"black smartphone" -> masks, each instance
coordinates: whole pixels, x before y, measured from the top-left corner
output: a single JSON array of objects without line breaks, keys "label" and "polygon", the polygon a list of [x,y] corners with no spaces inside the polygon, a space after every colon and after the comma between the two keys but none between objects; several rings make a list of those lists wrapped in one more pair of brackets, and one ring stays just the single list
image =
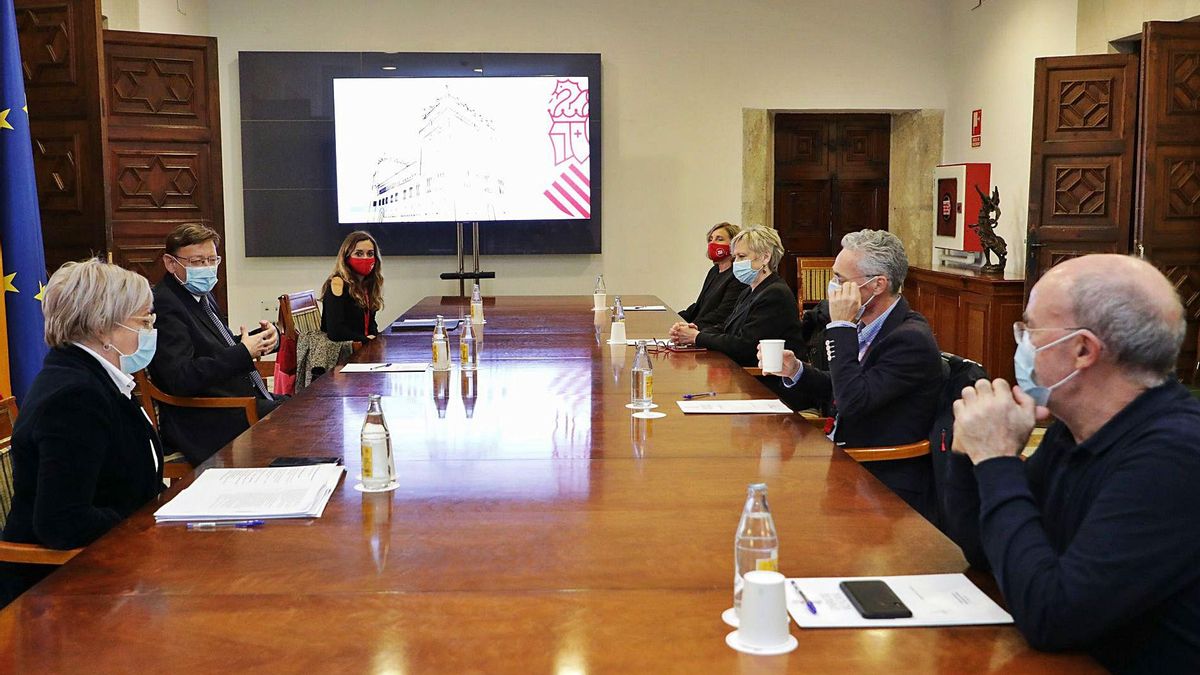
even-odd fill
[{"label": "black smartphone", "polygon": [[861,580],[840,582],[839,587],[862,617],[868,619],[885,619],[912,618],[912,613],[895,594],[886,583],[881,580]]},{"label": "black smartphone", "polygon": [[300,456],[298,457],[277,457],[272,460],[269,465],[271,467],[284,467],[307,466],[321,464],[331,464],[342,465],[342,457],[338,456]]}]

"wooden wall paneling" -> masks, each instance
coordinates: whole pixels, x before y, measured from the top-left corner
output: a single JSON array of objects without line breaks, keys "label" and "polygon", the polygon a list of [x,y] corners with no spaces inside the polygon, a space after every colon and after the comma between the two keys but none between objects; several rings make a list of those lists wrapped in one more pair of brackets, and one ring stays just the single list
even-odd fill
[{"label": "wooden wall paneling", "polygon": [[14,0],[32,139],[47,268],[51,273],[64,262],[106,253],[105,227],[107,212],[102,150],[106,141],[102,115],[102,89],[103,65],[100,55],[100,9],[98,0]]},{"label": "wooden wall paneling", "polygon": [[[105,162],[111,206],[110,239],[115,261],[157,282],[164,272],[161,262],[162,244],[167,233],[181,223],[200,222],[219,232],[224,240],[223,199],[220,143],[217,46],[216,38],[104,30],[109,145]],[[222,308],[226,306],[225,264],[221,266],[215,293]]]},{"label": "wooden wall paneling", "polygon": [[1134,168],[1137,107],[1137,55],[1126,54],[1038,58],[1035,67],[1032,148],[1028,222],[1029,242],[1026,270],[1026,295],[1043,272],[1060,260],[1089,252],[1129,252]]}]

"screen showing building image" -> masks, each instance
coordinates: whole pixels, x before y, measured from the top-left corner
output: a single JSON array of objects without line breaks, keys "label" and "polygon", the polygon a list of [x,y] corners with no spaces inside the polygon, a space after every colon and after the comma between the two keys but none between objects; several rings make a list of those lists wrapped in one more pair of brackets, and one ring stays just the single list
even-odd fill
[{"label": "screen showing building image", "polygon": [[405,78],[334,79],[335,129],[339,222],[344,224],[458,221],[579,220],[591,217],[588,77],[552,77]]}]

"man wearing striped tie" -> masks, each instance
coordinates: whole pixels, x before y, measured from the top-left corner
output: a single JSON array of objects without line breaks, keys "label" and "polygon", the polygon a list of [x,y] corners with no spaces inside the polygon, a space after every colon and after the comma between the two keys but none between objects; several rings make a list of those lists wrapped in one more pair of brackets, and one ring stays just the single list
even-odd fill
[{"label": "man wearing striped tie", "polygon": [[[219,233],[201,224],[184,224],[167,235],[163,260],[167,272],[154,289],[154,307],[157,318],[158,340],[154,358],[148,370],[153,382],[166,393],[186,397],[256,397],[260,419],[280,404],[268,391],[253,361],[273,351],[278,347],[278,329],[268,321],[260,321],[258,329],[248,332],[243,325],[235,335],[222,317],[211,292],[217,281]],[[160,408],[160,433],[168,450],[182,452],[191,464],[196,466],[249,427],[242,409],[182,408],[163,404]]]}]

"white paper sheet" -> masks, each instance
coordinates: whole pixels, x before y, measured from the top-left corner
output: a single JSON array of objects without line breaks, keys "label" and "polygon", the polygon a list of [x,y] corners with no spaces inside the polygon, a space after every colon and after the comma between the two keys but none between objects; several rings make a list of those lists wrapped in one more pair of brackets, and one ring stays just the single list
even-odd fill
[{"label": "white paper sheet", "polygon": [[666,311],[666,306],[660,305],[635,305],[633,306],[625,306],[622,308],[626,311]]},{"label": "white paper sheet", "polygon": [[[805,578],[787,579],[787,607],[792,618],[803,628],[860,627],[864,628],[1012,624],[1014,619],[962,574],[935,574],[873,577]],[[839,587],[840,581],[877,579],[885,582],[914,615],[909,619],[865,619],[859,614]],[[799,586],[818,612],[814,615],[801,600],[795,586]]]},{"label": "white paper sheet", "polygon": [[154,514],[157,522],[203,521],[307,517],[320,517],[344,470],[340,465],[320,464],[311,466],[225,469],[214,468],[204,471],[199,478]]},{"label": "white paper sheet", "polygon": [[399,372],[423,372],[429,368],[431,364],[425,363],[352,363],[343,366],[340,372],[347,373],[376,373]]},{"label": "white paper sheet", "polygon": [[790,414],[794,412],[778,399],[732,400],[718,400],[709,399],[705,400],[676,401],[677,405],[684,413],[695,414],[738,414],[761,413]]}]

